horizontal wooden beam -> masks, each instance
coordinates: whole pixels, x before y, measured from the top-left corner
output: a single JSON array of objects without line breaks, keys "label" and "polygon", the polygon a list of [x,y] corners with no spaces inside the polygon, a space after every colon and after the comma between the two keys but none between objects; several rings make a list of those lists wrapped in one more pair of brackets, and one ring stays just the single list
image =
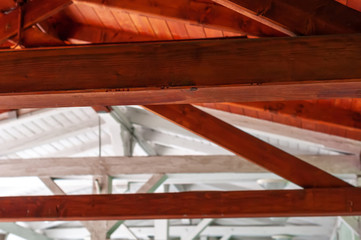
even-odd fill
[{"label": "horizontal wooden beam", "polygon": [[322,132],[328,134],[361,141],[361,113],[356,111],[343,109],[332,104],[320,102],[300,101],[277,101],[273,102],[264,102],[242,103],[210,103],[200,104],[203,106],[248,116],[271,121],[296,127]]},{"label": "horizontal wooden beam", "polygon": [[304,188],[311,188],[316,187],[320,188],[331,187],[346,187],[351,185],[291,155],[241,130],[203,111],[198,109],[191,105],[154,105],[152,106],[145,106],[145,108],[161,116],[186,129],[207,139],[239,156],[243,157],[296,184]]},{"label": "horizontal wooden beam", "polygon": [[347,36],[330,36],[268,39],[226,39],[124,44],[96,46],[84,46],[15,51],[9,50],[0,51],[0,109],[10,109],[38,107],[80,106],[176,103],[242,101],[258,101],[354,97],[361,97],[361,69],[354,63],[361,60],[361,35],[349,35]]},{"label": "horizontal wooden beam", "polygon": [[[251,237],[268,237],[274,235],[288,234],[293,236],[312,237],[316,237],[328,236],[330,233],[329,229],[321,225],[315,224],[310,224],[306,225],[297,225],[275,226],[270,225],[242,226],[208,226],[201,234],[210,237],[217,237],[221,240],[228,240],[232,235],[240,237],[242,236],[250,238]],[[60,227],[43,229],[47,236],[54,238],[62,237],[62,239],[84,239],[88,234],[84,228],[76,227],[67,228],[59,226]],[[150,236],[155,236],[156,232],[155,228],[152,226],[143,227],[135,226],[130,226],[129,230],[137,234],[137,237],[142,239],[147,238]],[[179,237],[195,229],[195,226],[183,226],[169,226],[169,235],[173,237]],[[116,239],[123,239],[128,237],[128,235],[121,231],[116,231],[112,237]],[[229,238],[219,238],[222,234],[227,235],[229,234]]]},{"label": "horizontal wooden beam", "polygon": [[45,196],[1,197],[0,202],[1,209],[0,214],[0,221],[7,221],[80,220],[152,219],[201,218],[257,217],[279,217],[302,216],[348,216],[361,214],[361,189],[350,187],[352,188],[334,188],[299,190],[240,191],[228,192],[195,192],[173,193],[147,194],[101,195]]},{"label": "horizontal wooden beam", "polygon": [[[163,156],[141,157],[98,157],[76,158],[49,158],[27,159],[13,159],[0,161],[0,177],[22,177],[29,176],[54,177],[88,175],[106,175],[115,176],[123,174],[142,174],[165,173],[268,173],[268,171],[244,159],[237,156],[226,156]],[[358,156],[352,155],[328,156],[306,156],[297,156],[307,162],[329,172],[336,174],[361,174],[360,160]]]}]

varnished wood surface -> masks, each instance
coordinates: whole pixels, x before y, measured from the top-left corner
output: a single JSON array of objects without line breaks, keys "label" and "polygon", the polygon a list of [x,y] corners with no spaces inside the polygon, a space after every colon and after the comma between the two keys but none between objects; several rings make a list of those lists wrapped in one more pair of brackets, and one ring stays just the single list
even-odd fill
[{"label": "varnished wood surface", "polygon": [[244,132],[221,120],[190,105],[154,105],[152,106],[144,106],[149,110],[207,139],[232,152],[251,161],[288,180],[304,188],[309,188],[346,187],[351,185],[289,154]]},{"label": "varnished wood surface", "polygon": [[356,62],[360,61],[361,56],[360,35],[349,35],[347,36],[333,36],[266,39],[226,39],[124,44],[101,46],[72,47],[14,51],[4,50],[0,52],[0,108],[41,107],[130,104],[146,104],[198,102],[254,101],[310,99],[340,97],[361,97],[361,69]]},{"label": "varnished wood surface", "polygon": [[[90,13],[92,7],[103,20],[106,16],[98,13],[106,6],[111,11],[115,10],[130,13],[133,22],[137,29],[148,29],[142,24],[149,25],[146,21],[137,21],[143,17],[153,19],[160,19],[168,22],[181,22],[185,23],[187,27],[197,26],[202,27],[207,27],[220,30],[231,31],[245,33],[252,35],[263,36],[283,36],[283,34],[275,30],[237,13],[231,10],[207,0],[200,1],[194,0],[179,0],[167,1],[155,0],[151,1],[145,0],[109,0],[105,1],[97,0],[76,0],[75,5],[80,11]],[[94,24],[95,19],[90,17],[90,14],[86,14],[88,18],[88,24]],[[152,29],[144,31],[147,34],[153,33]],[[154,30],[156,25],[152,22],[150,24]]]},{"label": "varnished wood surface", "polygon": [[255,217],[322,216],[349,216],[361,214],[361,190],[357,188],[332,188],[328,189],[286,190],[252,191],[217,192],[195,192],[173,193],[145,194],[103,195],[44,196],[0,197],[0,221],[25,221],[62,220],[114,220],[119,219],[126,220],[130,219],[199,218]]},{"label": "varnished wood surface", "polygon": [[[56,13],[68,6],[73,2],[70,0],[54,0],[50,1],[44,0],[38,0],[34,1],[30,1],[25,5],[24,10],[24,23],[23,25],[25,29],[36,23],[43,20]],[[17,34],[18,30],[19,8],[7,14],[0,17],[0,43],[13,36]]]},{"label": "varnished wood surface", "polygon": [[242,85],[229,87],[225,86],[211,87],[196,87],[170,88],[164,89],[160,88],[140,89],[119,89],[76,91],[47,91],[49,92],[18,93],[0,94],[0,109],[39,108],[64,107],[77,106],[93,106],[132,105],[159,104],[209,103],[216,102],[243,102],[266,101],[313,99],[342,98],[355,97],[353,98],[361,97],[361,82],[350,81],[341,83],[333,82],[320,83],[298,84],[253,85]]},{"label": "varnished wood surface", "polygon": [[244,115],[288,125],[329,134],[361,141],[361,101],[357,99],[352,99],[354,104],[354,109],[344,109],[339,106],[337,106],[330,101],[284,101],[264,102],[242,103],[208,103],[200,104],[203,106],[221,110],[237,114]]},{"label": "varnished wood surface", "polygon": [[290,0],[275,0],[271,1],[257,0],[217,0],[215,1],[225,6],[237,5],[244,10],[271,20],[277,24],[284,26],[300,35],[334,34],[353,33],[359,33],[361,28],[361,13],[355,10],[345,6],[333,0],[304,0],[300,1]]}]

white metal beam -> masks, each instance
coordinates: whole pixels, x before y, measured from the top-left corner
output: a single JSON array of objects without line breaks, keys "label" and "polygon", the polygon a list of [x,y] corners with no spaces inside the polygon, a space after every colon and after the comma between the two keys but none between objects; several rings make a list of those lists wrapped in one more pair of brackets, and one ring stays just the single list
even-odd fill
[{"label": "white metal beam", "polygon": [[[148,181],[139,188],[136,193],[150,193],[154,192],[157,188],[165,182],[167,178],[167,175],[165,174],[153,174],[148,180]],[[126,227],[123,220],[120,220],[111,227],[107,234],[107,237],[110,238],[110,237],[119,227],[123,225]],[[131,230],[127,230],[129,236],[129,232],[132,233],[132,231]],[[134,233],[133,234],[135,237]]]},{"label": "white metal beam", "polygon": [[117,107],[112,107],[112,112],[111,110],[110,114],[118,123],[122,125],[122,127],[128,131],[132,138],[134,138],[145,152],[150,156],[154,156],[157,155],[157,154],[151,145],[147,142],[140,136],[134,131],[134,128],[132,124],[124,113]]},{"label": "white metal beam", "polygon": [[53,238],[50,238],[42,234],[36,232],[31,229],[20,226],[18,224],[14,223],[8,223],[2,222],[4,223],[0,223],[0,229],[8,233],[10,233],[20,237],[24,238],[28,240],[50,240]]},{"label": "white metal beam", "polygon": [[206,219],[202,219],[198,225],[189,233],[181,237],[181,240],[192,240],[199,236],[214,220],[215,219],[209,218],[204,218]]}]

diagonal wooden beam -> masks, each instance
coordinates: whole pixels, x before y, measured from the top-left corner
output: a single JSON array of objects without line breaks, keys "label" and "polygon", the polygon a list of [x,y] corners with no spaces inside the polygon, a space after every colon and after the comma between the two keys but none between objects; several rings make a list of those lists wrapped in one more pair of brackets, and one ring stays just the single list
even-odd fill
[{"label": "diagonal wooden beam", "polygon": [[0,109],[11,109],[39,107],[84,106],[111,105],[212,102],[257,101],[330,98],[335,97],[361,97],[361,70],[355,62],[361,61],[360,35],[346,35],[296,38],[203,40],[147,43],[120,44],[101,46],[79,46],[18,51],[4,50],[0,52]]},{"label": "diagonal wooden beam", "polygon": [[230,151],[255,163],[304,188],[321,187],[339,187],[352,186],[347,183],[309,164],[289,154],[242,131],[225,122],[190,105],[155,105],[153,106],[144,106],[149,110],[187,129],[221,146]]},{"label": "diagonal wooden beam", "polygon": [[[269,121],[254,118],[254,114],[252,118],[250,113],[246,112],[250,116],[241,115],[236,112],[230,113],[228,109],[221,108],[213,109],[206,107],[200,107],[198,104],[198,108],[237,127],[249,129],[257,131],[267,132],[271,134],[274,134],[288,138],[292,138],[311,143],[324,147],[327,149],[332,149],[338,152],[348,154],[352,154],[360,157],[361,146],[361,142],[359,141],[341,137],[308,130],[289,126]],[[217,103],[213,106],[224,106]]]},{"label": "diagonal wooden beam", "polygon": [[346,138],[350,138],[356,140],[361,141],[361,113],[356,111],[343,109],[330,104],[321,102],[299,101],[276,101],[272,102],[263,102],[241,103],[205,103],[200,105],[233,113],[247,116],[271,121],[296,127],[338,136]]},{"label": "diagonal wooden beam", "polygon": [[37,28],[36,27],[32,27],[28,29],[23,33],[22,45],[26,47],[41,47],[60,46],[64,46],[67,44],[65,43],[59,39],[41,31]]},{"label": "diagonal wooden beam", "polygon": [[[50,1],[44,0],[36,0],[27,2],[24,8],[24,22],[23,24],[24,28],[27,28],[38,22],[43,20],[49,17],[63,9],[72,3],[72,0],[54,0]],[[15,9],[15,10],[6,15],[2,15],[0,18],[0,43],[17,34],[18,29],[19,9]]]},{"label": "diagonal wooden beam", "polygon": [[284,34],[267,26],[210,1],[184,0],[176,0],[170,1],[154,0],[150,2],[146,0],[122,0],[124,1],[110,0],[105,1],[99,0],[76,0],[75,3],[77,7],[81,9],[85,5],[97,8],[101,7],[102,8],[106,7],[118,11],[133,13],[153,17],[160,18],[165,20],[181,22],[188,24],[197,25],[229,31],[239,32],[257,36],[285,36]]},{"label": "diagonal wooden beam", "polygon": [[212,218],[245,217],[279,217],[302,216],[349,216],[361,214],[361,189],[353,188],[332,188],[297,190],[270,190],[266,191],[202,192],[169,193],[149,194],[98,195],[41,196],[0,197],[0,205],[3,209],[0,213],[1,221],[81,220],[153,219]]},{"label": "diagonal wooden beam", "polygon": [[[332,34],[351,33],[359,33],[361,28],[361,13],[355,10],[345,6],[333,0],[304,0],[300,1],[290,0],[274,0],[270,1],[260,0],[213,0],[213,1],[247,16],[253,16],[253,19],[257,20],[272,27],[277,24],[280,27],[284,27],[300,35]],[[266,24],[268,20],[270,24]]]}]

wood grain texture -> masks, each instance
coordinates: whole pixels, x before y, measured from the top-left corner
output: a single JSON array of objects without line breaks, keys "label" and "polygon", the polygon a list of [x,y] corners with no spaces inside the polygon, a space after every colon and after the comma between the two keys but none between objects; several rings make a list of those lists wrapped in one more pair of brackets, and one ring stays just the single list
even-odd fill
[{"label": "wood grain texture", "polygon": [[322,132],[328,134],[349,138],[361,141],[361,111],[356,111],[349,109],[343,109],[332,104],[328,101],[319,102],[303,101],[277,101],[273,102],[264,102],[242,103],[209,103],[201,104],[202,106],[209,107],[247,116],[258,118],[305,129]]},{"label": "wood grain texture", "polygon": [[[54,0],[50,1],[44,0],[35,0],[33,1],[29,1],[24,7],[24,25],[23,23],[24,28],[27,28],[34,24],[43,20],[49,17],[63,9],[71,4],[73,2],[70,0]],[[18,19],[19,9],[17,9],[6,15],[2,15],[0,18],[0,43],[13,36],[17,34],[18,28]]]},{"label": "wood grain texture", "polygon": [[261,16],[289,29],[300,35],[334,34],[351,33],[359,33],[361,30],[361,13],[355,10],[345,6],[333,0],[304,0],[300,1],[290,0],[236,0],[214,0],[217,2],[225,6],[230,6],[234,5],[257,16]]},{"label": "wood grain texture", "polygon": [[64,46],[67,44],[66,43],[55,37],[41,31],[38,28],[32,27],[24,31],[22,36],[22,40],[21,44],[26,47],[38,47],[57,46]]},{"label": "wood grain texture", "polygon": [[252,136],[225,122],[190,105],[155,105],[153,106],[144,106],[149,110],[207,139],[232,152],[251,161],[288,180],[302,187],[307,188],[317,187],[321,188],[334,187],[346,187],[351,185],[299,159],[279,149]]},{"label": "wood grain texture", "polygon": [[164,38],[156,38],[153,36],[146,35],[142,35],[137,33],[128,32],[111,29],[102,28],[83,25],[72,23],[65,31],[61,33],[62,38],[68,39],[70,42],[74,39],[83,41],[87,43],[108,43],[131,42],[150,41],[161,40],[168,40]]},{"label": "wood grain texture", "polygon": [[[2,160],[0,163],[0,177],[24,177],[29,176],[50,177],[54,177],[90,175],[104,175],[117,176],[123,174],[144,174],[177,173],[268,173],[268,171],[260,167],[245,159],[235,156],[228,156],[221,155],[217,156],[163,156],[141,157],[100,157],[72,158],[43,158],[21,159]],[[319,168],[334,174],[361,174],[360,160],[358,156],[352,155],[337,155],[333,156],[311,155],[302,155],[297,157]]]},{"label": "wood grain texture", "polygon": [[324,189],[292,190],[248,191],[220,192],[196,192],[174,193],[144,194],[104,195],[54,196],[0,197],[0,221],[31,221],[54,220],[85,220],[146,219],[205,218],[250,217],[278,217],[301,216],[348,216],[361,214],[361,190],[357,188],[329,188]]},{"label": "wood grain texture", "polygon": [[266,101],[289,100],[312,99],[342,98],[353,97],[361,97],[361,82],[332,83],[328,82],[326,83],[294,84],[289,85],[285,84],[270,85],[236,86],[228,87],[224,86],[212,87],[190,87],[167,89],[158,88],[142,89],[120,89],[76,91],[52,91],[44,92],[0,94],[0,109],[45,108],[60,107],[91,106],[134,105],[157,104],[174,104],[197,103],[228,102],[243,102]]},{"label": "wood grain texture", "polygon": [[88,6],[97,7],[110,7],[108,8],[123,10],[128,12],[152,17],[161,18],[165,20],[174,20],[181,21],[187,24],[192,24],[225,30],[240,32],[260,36],[284,36],[284,34],[237,13],[231,10],[207,0],[203,1],[189,0],[179,0],[167,1],[155,0],[151,1],[145,0],[125,0],[121,1],[115,0],[109,0],[105,1],[99,0],[78,0],[74,3],[81,9]]},{"label": "wood grain texture", "polygon": [[360,45],[361,35],[349,35],[347,36],[332,36],[266,39],[226,39],[141,43],[57,48],[15,51],[7,50],[0,51],[0,98],[0,108],[13,109],[28,106],[28,107],[98,105],[175,103],[194,102],[259,101],[344,97],[361,97],[361,70],[355,62],[360,61],[361,46]]}]

